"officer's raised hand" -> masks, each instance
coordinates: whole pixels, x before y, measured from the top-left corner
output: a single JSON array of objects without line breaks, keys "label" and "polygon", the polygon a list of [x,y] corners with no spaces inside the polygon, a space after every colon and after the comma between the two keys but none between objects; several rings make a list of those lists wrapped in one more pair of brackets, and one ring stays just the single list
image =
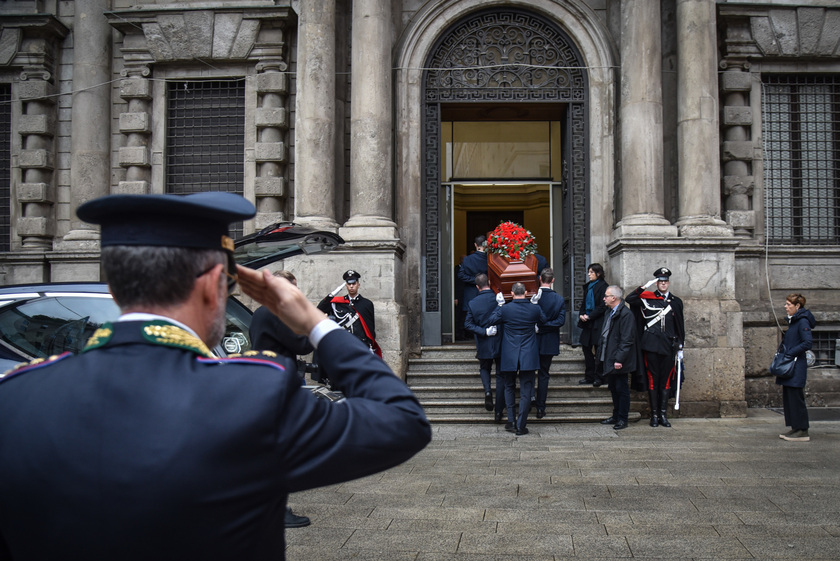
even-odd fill
[{"label": "officer's raised hand", "polygon": [[644,285],[643,287],[645,290],[649,288],[658,282],[658,278],[653,278]]},{"label": "officer's raised hand", "polygon": [[284,323],[297,334],[308,335],[316,325],[326,318],[325,314],[316,308],[297,287],[282,277],[276,277],[268,270],[259,271],[237,265],[239,283],[244,293],[269,309]]}]

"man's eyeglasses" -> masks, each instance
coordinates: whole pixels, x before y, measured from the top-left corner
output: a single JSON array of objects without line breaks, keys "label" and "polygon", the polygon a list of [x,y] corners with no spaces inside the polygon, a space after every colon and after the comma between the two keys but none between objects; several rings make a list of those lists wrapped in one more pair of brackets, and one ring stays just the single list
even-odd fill
[{"label": "man's eyeglasses", "polygon": [[[238,276],[235,259],[232,254],[227,252],[227,266],[224,271],[224,272],[227,277],[227,290],[229,295],[234,292],[238,281]],[[219,263],[215,263],[195,276],[198,278],[206,274],[214,268]],[[231,270],[235,272],[232,275],[230,272]]]}]

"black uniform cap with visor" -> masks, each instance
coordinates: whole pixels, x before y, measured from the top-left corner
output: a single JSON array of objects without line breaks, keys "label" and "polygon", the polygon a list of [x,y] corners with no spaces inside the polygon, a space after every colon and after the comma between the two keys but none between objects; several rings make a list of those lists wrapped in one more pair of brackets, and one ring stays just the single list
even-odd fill
[{"label": "black uniform cap with visor", "polygon": [[187,195],[112,195],[91,200],[77,207],[77,215],[83,221],[101,226],[101,246],[152,246],[223,250],[227,256],[228,291],[232,293],[238,279],[234,257],[234,243],[229,234],[229,225],[253,217],[256,213],[255,206],[241,196],[224,192],[204,192]]}]

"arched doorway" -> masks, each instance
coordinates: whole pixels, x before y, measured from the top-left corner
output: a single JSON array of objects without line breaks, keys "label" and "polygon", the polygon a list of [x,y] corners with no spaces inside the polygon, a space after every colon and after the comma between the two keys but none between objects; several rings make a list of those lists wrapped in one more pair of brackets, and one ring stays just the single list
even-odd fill
[{"label": "arched doorway", "polygon": [[[555,270],[557,291],[567,296],[577,295],[584,281],[589,239],[588,184],[589,167],[588,74],[578,48],[561,27],[541,15],[507,6],[474,11],[452,24],[438,39],[424,65],[422,131],[423,163],[422,194],[424,230],[423,305],[423,344],[438,344],[454,339],[453,299],[453,268],[463,252],[463,241],[476,235],[466,230],[472,212],[479,219],[486,206],[509,209],[524,217],[528,208],[547,200],[545,214],[534,214],[533,223],[524,226],[545,232],[537,243]],[[460,150],[472,153],[470,165],[454,165],[455,154]],[[494,154],[508,154],[502,166]],[[456,136],[456,128],[463,129],[462,141]],[[468,218],[459,221],[459,211]]]}]

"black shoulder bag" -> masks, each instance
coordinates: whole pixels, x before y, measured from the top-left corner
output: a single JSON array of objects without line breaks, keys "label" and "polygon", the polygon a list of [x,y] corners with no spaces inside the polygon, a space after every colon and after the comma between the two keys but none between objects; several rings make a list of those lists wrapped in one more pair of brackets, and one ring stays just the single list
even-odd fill
[{"label": "black shoulder bag", "polygon": [[785,347],[783,343],[781,343],[771,363],[769,370],[772,375],[782,379],[788,379],[794,376],[794,368],[796,363],[797,357],[795,357],[785,354]]}]

